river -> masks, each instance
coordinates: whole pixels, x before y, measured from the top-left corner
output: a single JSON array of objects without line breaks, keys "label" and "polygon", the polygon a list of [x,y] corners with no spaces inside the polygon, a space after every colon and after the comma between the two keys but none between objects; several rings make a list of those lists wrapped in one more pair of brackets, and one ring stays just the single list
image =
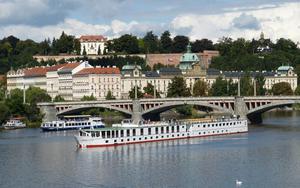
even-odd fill
[{"label": "river", "polygon": [[38,129],[25,129],[0,132],[0,188],[6,188],[29,187],[27,188],[56,187],[76,188],[81,187],[118,188],[145,187],[217,187],[232,188],[236,187],[235,179],[243,182],[242,187],[270,187],[275,188],[300,187],[300,112],[282,111],[280,112],[269,112],[264,115],[264,125],[251,125],[247,134],[201,138],[140,144],[105,148],[83,149],[77,149],[73,136],[76,132],[63,132],[43,133]]}]

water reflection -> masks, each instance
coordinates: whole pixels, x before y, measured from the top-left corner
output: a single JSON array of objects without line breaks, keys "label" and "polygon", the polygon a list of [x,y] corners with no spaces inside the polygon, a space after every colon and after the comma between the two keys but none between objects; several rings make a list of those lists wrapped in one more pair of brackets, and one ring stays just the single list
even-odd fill
[{"label": "water reflection", "polygon": [[248,134],[176,140],[168,141],[100,148],[78,149],[73,136],[77,131],[54,132],[44,133],[37,129],[26,129],[0,132],[0,187],[28,187],[32,188],[39,187],[227,187],[235,187],[235,179],[243,180],[243,187],[298,187],[300,181],[298,177],[300,173],[300,157],[299,112],[273,112],[264,115],[264,124],[251,126]]}]

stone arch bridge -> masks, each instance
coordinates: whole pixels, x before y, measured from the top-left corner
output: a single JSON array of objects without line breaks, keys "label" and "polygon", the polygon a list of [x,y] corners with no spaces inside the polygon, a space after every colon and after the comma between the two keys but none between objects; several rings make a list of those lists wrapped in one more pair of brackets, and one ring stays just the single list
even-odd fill
[{"label": "stone arch bridge", "polygon": [[230,114],[240,115],[242,117],[246,117],[253,123],[261,123],[262,121],[261,114],[272,109],[281,107],[290,106],[293,104],[300,103],[300,97],[296,96],[259,96],[255,97],[199,97],[177,98],[159,98],[151,99],[129,100],[109,100],[87,101],[58,102],[44,103],[39,103],[38,105],[44,115],[44,121],[50,121],[55,120],[57,116],[77,113],[83,110],[93,108],[104,108],[119,111],[131,117],[136,121],[141,119],[150,115],[156,115],[162,112],[178,106],[189,104],[208,108]]}]

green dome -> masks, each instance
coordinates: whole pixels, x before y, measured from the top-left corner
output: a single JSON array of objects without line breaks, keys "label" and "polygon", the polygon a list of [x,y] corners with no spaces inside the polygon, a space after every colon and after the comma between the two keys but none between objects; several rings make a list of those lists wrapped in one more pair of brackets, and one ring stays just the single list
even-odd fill
[{"label": "green dome", "polygon": [[182,55],[180,59],[180,62],[198,62],[200,61],[198,56],[194,53],[191,52],[191,47],[190,42],[187,47],[187,52]]}]

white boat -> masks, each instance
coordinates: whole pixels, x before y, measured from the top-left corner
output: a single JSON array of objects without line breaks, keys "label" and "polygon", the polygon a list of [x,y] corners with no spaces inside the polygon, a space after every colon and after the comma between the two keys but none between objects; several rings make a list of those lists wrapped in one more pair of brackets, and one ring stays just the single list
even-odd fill
[{"label": "white boat", "polygon": [[209,136],[222,135],[240,133],[244,133],[248,131],[248,124],[246,119],[233,118],[227,119],[224,118],[220,119],[207,119],[185,120],[180,121],[160,122],[139,122],[138,124],[134,124],[127,121],[121,123],[114,126],[110,128],[96,129],[84,130],[80,130],[78,135],[75,135],[75,138],[79,147],[84,148],[94,147],[111,146],[148,142],[168,140],[189,138]]},{"label": "white boat", "polygon": [[105,127],[105,125],[103,122],[101,117],[93,117],[89,115],[73,115],[71,116],[65,116],[61,117],[57,120],[56,121],[46,122],[41,125],[41,129],[44,131],[56,131],[65,130],[82,129],[101,128]]},{"label": "white boat", "polygon": [[26,126],[26,124],[21,121],[23,119],[21,118],[12,118],[8,120],[3,126],[4,129],[12,129],[25,128]]}]

